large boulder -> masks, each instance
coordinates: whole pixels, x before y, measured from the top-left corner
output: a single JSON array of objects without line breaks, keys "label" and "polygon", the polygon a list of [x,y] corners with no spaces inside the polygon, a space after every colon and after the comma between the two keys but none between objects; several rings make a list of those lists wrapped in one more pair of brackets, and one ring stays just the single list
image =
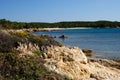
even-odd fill
[{"label": "large boulder", "polygon": [[71,48],[64,46],[60,47],[56,46],[52,46],[50,47],[46,47],[48,48],[43,51],[46,53],[44,53],[43,57],[46,62],[44,65],[49,69],[49,70],[54,71],[62,75],[66,75],[72,79],[79,79],[81,76],[81,78],[84,77],[89,77],[89,72],[84,66],[86,63],[87,65],[87,59],[86,57],[80,48],[76,47]]}]

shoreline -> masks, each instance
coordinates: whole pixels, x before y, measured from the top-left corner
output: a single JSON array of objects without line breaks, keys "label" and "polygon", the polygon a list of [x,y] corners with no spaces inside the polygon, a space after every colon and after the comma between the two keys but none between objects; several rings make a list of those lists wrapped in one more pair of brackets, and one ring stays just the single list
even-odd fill
[{"label": "shoreline", "polygon": [[45,31],[58,30],[63,30],[65,28],[31,28],[27,29],[23,28],[24,29],[3,29],[6,31],[11,32],[15,32],[13,31],[18,32],[22,31],[29,32],[34,32],[41,31]]},{"label": "shoreline", "polygon": [[[24,62],[25,64],[32,60],[33,62],[30,64],[26,65],[27,67],[24,68],[23,63],[22,63],[17,62],[18,69],[15,68],[16,71],[23,69],[28,69],[28,74],[30,71],[33,72],[32,74],[34,74],[34,72],[36,69],[37,71],[41,70],[38,68],[41,68],[42,71],[41,65],[49,71],[52,72],[59,74],[65,75],[72,80],[103,80],[101,79],[108,80],[119,80],[120,78],[120,65],[119,60],[116,60],[116,62],[112,60],[105,59],[93,58],[89,58],[84,54],[86,52],[87,54],[87,51],[89,55],[92,51],[88,50],[84,50],[84,51],[85,52],[83,53],[82,49],[78,47],[74,47],[62,46],[48,46],[44,47],[38,46],[36,46],[40,44],[38,43],[43,43],[39,41],[40,42],[35,43],[36,45],[32,45],[30,42],[29,44],[27,43],[20,44],[16,49],[18,53],[15,55],[11,58],[11,55],[10,57],[2,58],[1,59],[1,63],[5,62],[5,60],[2,60],[8,58],[8,62],[11,61],[10,63],[14,64],[13,61],[15,59],[15,61],[17,61],[16,56],[21,60],[22,58],[23,60],[27,58],[27,60],[28,61]],[[6,64],[4,64],[3,63],[3,68],[0,69],[6,68],[4,69],[8,70],[9,72],[9,67],[6,69],[8,67],[4,67]],[[49,79],[53,79],[57,80],[59,79],[53,78],[55,76],[47,75],[51,78]],[[33,67],[31,70],[31,65],[32,63],[32,66],[35,66],[35,69],[34,71]],[[33,39],[35,42],[40,39],[36,38],[35,39],[35,40]],[[13,67],[10,72],[13,71],[14,71],[14,67]],[[48,29],[46,30],[53,30],[53,28],[51,29],[46,28]],[[26,40],[29,39],[31,39],[33,36],[31,38],[27,38],[26,36]],[[50,73],[45,73],[45,75],[49,74]],[[44,75],[43,74],[43,78],[45,78]],[[11,59],[13,60],[9,60],[9,58]],[[41,64],[40,67],[39,66],[39,64]],[[56,29],[54,30],[59,30],[57,29]],[[20,65],[20,66],[18,65],[19,63]],[[40,73],[39,73],[40,75],[42,74]],[[64,79],[62,80],[67,80],[65,79]],[[21,38],[22,39],[25,37]],[[32,57],[34,58],[29,58]],[[10,67],[11,69],[11,64]],[[46,78],[47,79],[48,79],[48,77]],[[19,31],[21,31],[20,29]],[[23,29],[22,31],[24,31]],[[39,54],[38,52],[39,50]],[[2,55],[1,57],[3,57]],[[14,57],[16,58],[12,58]],[[35,57],[35,61],[34,59]],[[41,62],[40,60],[41,58]],[[45,72],[44,70],[43,72]],[[31,76],[33,77],[35,76]],[[42,62],[43,61],[45,62]],[[36,68],[37,66],[37,69]]]},{"label": "shoreline", "polygon": [[94,29],[91,27],[76,27],[74,28],[63,28],[66,29]]},{"label": "shoreline", "polygon": [[61,28],[55,27],[57,28],[31,28],[25,29],[27,28],[19,29],[2,29],[7,31],[9,32],[13,31],[11,32],[17,31],[15,32],[23,31],[28,32],[32,32],[45,31],[50,31],[54,30],[52,31],[57,30],[65,30],[78,29],[95,29],[92,27],[77,27],[65,28]]},{"label": "shoreline", "polygon": [[[29,29],[17,29],[16,31],[15,29],[8,29],[8,30],[6,30],[7,32],[21,32],[22,31],[24,32],[24,31],[33,34],[34,32],[39,32],[40,31],[41,32],[41,31],[43,32],[46,31],[46,32],[49,32],[49,31],[54,31],[54,30],[71,30],[71,29],[92,29],[92,28],[86,28],[87,27],[77,28],[77,27],[76,28],[29,28]],[[112,54],[113,52],[111,53],[110,52],[106,52],[106,51],[96,51],[90,48],[87,48],[87,49],[93,50],[93,51],[95,54],[94,54],[97,58],[101,58],[101,59],[109,59],[109,60],[113,60],[113,59],[119,59],[118,55],[117,57],[112,57],[108,55],[107,57],[105,57],[103,56],[104,54],[109,53]],[[52,36],[53,38],[54,36]],[[57,37],[59,37],[58,35]],[[80,46],[79,46],[81,48]],[[98,52],[96,53],[96,52]],[[60,41],[59,41],[60,42]],[[68,45],[69,46],[69,45]],[[84,49],[84,48],[83,48]]]}]

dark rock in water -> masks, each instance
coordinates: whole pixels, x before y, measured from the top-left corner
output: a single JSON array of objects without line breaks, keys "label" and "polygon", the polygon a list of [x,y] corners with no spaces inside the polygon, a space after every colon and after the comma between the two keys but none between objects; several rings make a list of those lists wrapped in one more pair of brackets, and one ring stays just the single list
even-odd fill
[{"label": "dark rock in water", "polygon": [[56,36],[53,37],[56,38]]},{"label": "dark rock in water", "polygon": [[60,36],[58,37],[64,39],[68,37],[64,35],[60,35],[62,36]]},{"label": "dark rock in water", "polygon": [[92,52],[94,51],[88,49],[84,49],[82,50],[85,55],[88,56],[93,56]]},{"label": "dark rock in water", "polygon": [[33,32],[36,32],[40,30],[34,29]]}]

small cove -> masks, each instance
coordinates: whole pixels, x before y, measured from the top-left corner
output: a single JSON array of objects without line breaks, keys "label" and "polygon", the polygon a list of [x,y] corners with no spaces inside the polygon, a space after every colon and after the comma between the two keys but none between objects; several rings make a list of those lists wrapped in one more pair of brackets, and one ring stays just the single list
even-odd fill
[{"label": "small cove", "polygon": [[[60,30],[46,31],[35,32],[34,34],[40,35],[41,34],[45,34],[55,37],[57,37],[54,39],[62,43],[67,46],[77,46],[81,48],[82,49],[89,49],[93,50],[93,54],[94,53],[96,57],[102,58],[113,59],[120,59],[120,28],[84,28],[80,29],[82,28],[76,28],[78,29],[73,28],[71,29],[67,28],[67,29]],[[63,40],[63,39],[58,38],[61,35],[66,35],[67,37],[67,38]]]}]

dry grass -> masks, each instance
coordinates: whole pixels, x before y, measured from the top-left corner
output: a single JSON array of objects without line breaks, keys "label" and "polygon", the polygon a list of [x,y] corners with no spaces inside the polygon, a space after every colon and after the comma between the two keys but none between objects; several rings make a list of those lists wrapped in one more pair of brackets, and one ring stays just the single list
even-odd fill
[{"label": "dry grass", "polygon": [[16,50],[18,50],[20,54],[20,56],[22,56],[29,55],[34,56],[34,53],[32,52],[39,51],[39,47],[35,44],[29,43],[28,44],[24,43],[25,44],[19,43],[19,45]]}]

